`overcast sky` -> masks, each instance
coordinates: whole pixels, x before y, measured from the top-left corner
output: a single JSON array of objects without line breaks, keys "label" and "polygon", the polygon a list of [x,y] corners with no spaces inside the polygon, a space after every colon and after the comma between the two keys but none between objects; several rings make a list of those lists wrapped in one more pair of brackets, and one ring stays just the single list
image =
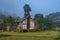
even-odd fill
[{"label": "overcast sky", "polygon": [[24,11],[23,7],[25,4],[29,4],[32,10],[30,14],[31,14],[31,15],[33,18],[35,14],[38,13],[42,13],[44,15],[48,15],[49,13],[56,12],[60,12],[60,0],[0,0],[0,11],[7,12],[11,14],[12,16],[13,14],[18,16],[23,17],[24,13]]}]

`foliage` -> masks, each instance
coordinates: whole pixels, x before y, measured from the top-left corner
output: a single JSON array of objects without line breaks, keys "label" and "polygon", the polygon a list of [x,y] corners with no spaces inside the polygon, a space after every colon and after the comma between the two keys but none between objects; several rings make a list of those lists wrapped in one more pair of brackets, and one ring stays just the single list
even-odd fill
[{"label": "foliage", "polygon": [[35,14],[35,17],[34,18],[37,22],[39,24],[43,22],[43,15],[39,13],[40,14]]},{"label": "foliage", "polygon": [[55,27],[53,28],[58,27],[60,26],[60,20],[59,22],[60,18],[60,12],[56,12],[54,13],[49,13],[51,14],[47,15],[47,18],[51,19],[53,22],[54,27],[55,25]]},{"label": "foliage", "polygon": [[17,27],[16,30],[16,32],[21,32],[22,28],[21,27]]},{"label": "foliage", "polygon": [[53,27],[53,23],[51,19],[45,18],[44,21],[44,25],[45,25],[47,29],[52,29]]},{"label": "foliage", "polygon": [[29,29],[29,32],[36,32],[40,31],[39,27],[37,26],[36,25],[35,29]]},{"label": "foliage", "polygon": [[36,13],[34,18],[38,26],[39,24],[40,28],[41,29],[43,22],[44,17],[43,16],[42,14],[38,13],[37,15]]},{"label": "foliage", "polygon": [[36,25],[35,28],[36,31],[40,31],[40,26],[38,25]]},{"label": "foliage", "polygon": [[35,14],[35,17],[34,18],[36,22],[39,27],[40,30],[44,30],[48,29],[51,30],[54,26],[53,27],[53,22],[50,18],[44,17],[43,16],[43,15],[39,13],[40,14]]},{"label": "foliage", "polygon": [[27,3],[24,7],[24,11],[31,11],[31,9],[29,5]]},{"label": "foliage", "polygon": [[[0,18],[3,22],[1,26],[2,27],[0,28],[5,30],[7,25],[9,25],[10,27],[14,25],[16,21],[17,17],[12,16],[2,12],[0,12]],[[9,24],[7,24],[7,23],[8,23]]]}]

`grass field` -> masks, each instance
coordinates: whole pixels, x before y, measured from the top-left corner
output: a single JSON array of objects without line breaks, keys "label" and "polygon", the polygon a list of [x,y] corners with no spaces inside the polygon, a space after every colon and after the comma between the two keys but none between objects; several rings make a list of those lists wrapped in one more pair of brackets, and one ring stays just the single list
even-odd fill
[{"label": "grass field", "polygon": [[42,32],[26,32],[22,33],[10,32],[0,32],[0,40],[60,40],[58,37],[59,34],[60,36],[60,32],[54,31],[46,31]]}]

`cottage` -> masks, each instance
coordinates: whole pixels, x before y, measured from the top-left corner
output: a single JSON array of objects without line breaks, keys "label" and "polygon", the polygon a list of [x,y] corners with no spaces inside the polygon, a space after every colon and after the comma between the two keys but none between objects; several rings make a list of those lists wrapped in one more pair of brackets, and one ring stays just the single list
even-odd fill
[{"label": "cottage", "polygon": [[27,3],[24,7],[24,13],[25,11],[24,15],[25,16],[16,23],[18,23],[18,27],[21,27],[23,31],[24,30],[33,29],[35,28],[35,21],[31,18],[30,13],[31,10],[28,4]]}]

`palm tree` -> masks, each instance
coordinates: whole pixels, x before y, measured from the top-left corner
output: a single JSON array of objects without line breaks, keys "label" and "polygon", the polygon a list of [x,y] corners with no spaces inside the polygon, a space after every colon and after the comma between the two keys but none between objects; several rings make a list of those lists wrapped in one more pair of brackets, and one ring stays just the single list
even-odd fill
[{"label": "palm tree", "polygon": [[24,17],[27,17],[27,29],[29,32],[30,22],[30,13],[29,13],[31,10],[30,6],[27,4],[24,6],[24,13],[25,11]]},{"label": "palm tree", "polygon": [[24,13],[25,11],[24,17],[28,16],[29,15],[30,17],[29,11],[30,13],[31,9],[29,5],[27,3],[24,7]]}]

